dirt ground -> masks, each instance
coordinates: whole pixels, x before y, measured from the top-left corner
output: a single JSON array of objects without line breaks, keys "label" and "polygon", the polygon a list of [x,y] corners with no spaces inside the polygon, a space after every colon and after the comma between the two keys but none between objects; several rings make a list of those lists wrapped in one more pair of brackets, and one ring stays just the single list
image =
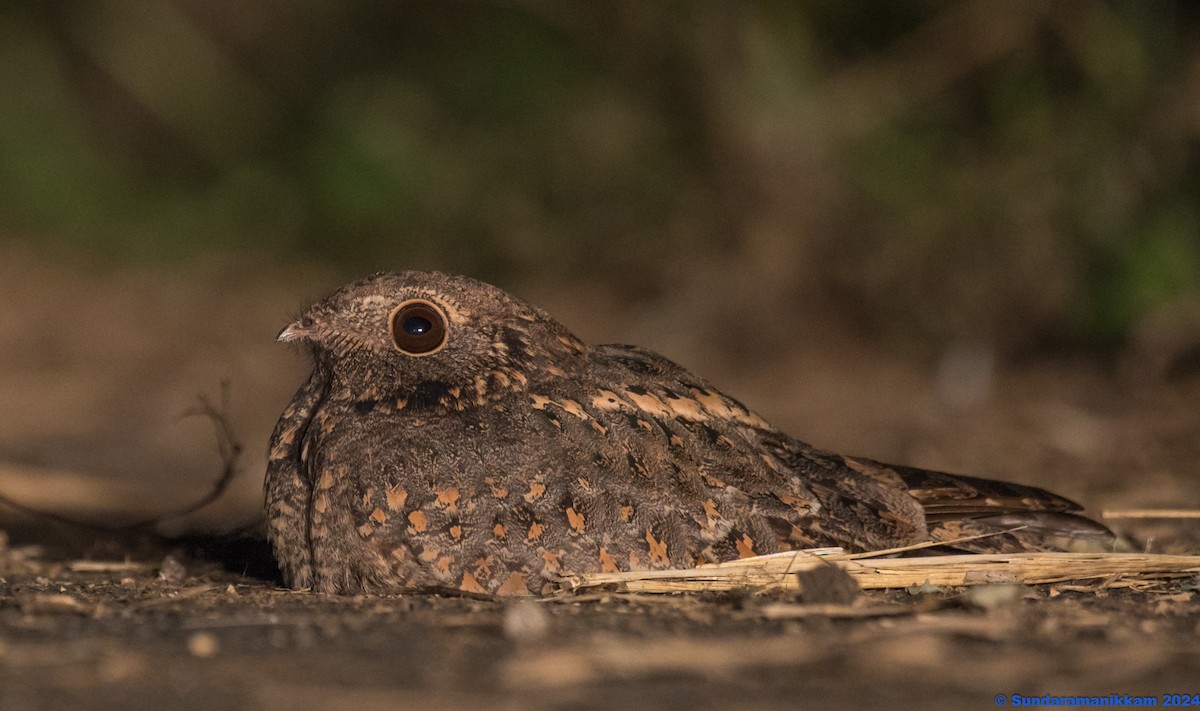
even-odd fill
[{"label": "dirt ground", "polygon": [[685,597],[606,596],[517,603],[442,597],[333,598],[280,590],[273,581],[225,571],[216,566],[172,557],[166,581],[159,563],[128,562],[84,572],[63,563],[25,561],[9,569],[0,583],[0,707],[8,711],[48,708],[179,708],[220,709],[305,707],[326,709],[419,708],[875,708],[887,706],[942,709],[996,708],[996,695],[1196,693],[1200,670],[1200,607],[1192,580],[1139,592],[1103,589],[1096,582],[1067,591],[1049,586],[1031,587],[1007,603],[981,610],[959,591],[870,593],[867,602],[888,606],[899,614],[859,619],[773,619],[790,609],[803,611],[804,605],[778,605],[778,598],[753,596]]},{"label": "dirt ground", "polygon": [[[691,596],[592,595],[520,604],[462,597],[337,598],[280,590],[262,540],[254,536],[266,434],[305,371],[299,356],[271,339],[299,305],[340,280],[324,271],[222,261],[182,267],[142,266],[101,271],[8,250],[0,261],[6,299],[0,310],[0,494],[40,510],[111,524],[178,507],[206,492],[220,467],[209,422],[183,416],[199,393],[215,397],[223,380],[231,383],[231,419],[246,449],[238,479],[220,502],[198,514],[136,535],[106,534],[0,510],[0,711],[51,708],[580,708],[997,708],[997,695],[1150,694],[1200,694],[1200,580],[1190,577],[1124,589],[1121,579],[1026,587],[990,602],[962,589],[867,592],[859,603],[887,611],[844,618],[818,614],[782,594]],[[936,354],[858,336],[831,319],[815,319],[768,355],[734,349],[693,328],[663,329],[661,323],[689,323],[687,301],[662,300],[633,314],[601,288],[541,286],[523,291],[590,340],[638,342],[661,350],[709,377],[787,431],[827,448],[910,464],[1038,484],[1082,501],[1095,515],[1136,507],[1200,509],[1200,372],[1188,358],[1195,341],[1180,343],[1150,329],[1125,352],[1104,358],[1082,354],[999,357],[976,344],[956,344]],[[1108,520],[1152,552],[1200,553],[1200,520]],[[247,525],[245,538],[220,534]]]}]

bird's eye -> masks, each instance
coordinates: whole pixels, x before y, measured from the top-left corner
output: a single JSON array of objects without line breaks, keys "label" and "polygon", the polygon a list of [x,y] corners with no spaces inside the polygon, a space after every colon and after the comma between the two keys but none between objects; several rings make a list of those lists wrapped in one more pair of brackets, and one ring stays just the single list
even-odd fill
[{"label": "bird's eye", "polygon": [[425,300],[411,300],[402,303],[393,310],[390,321],[390,330],[393,342],[397,349],[408,355],[418,356],[431,354],[441,349],[446,342],[448,321],[444,313],[439,307]]}]

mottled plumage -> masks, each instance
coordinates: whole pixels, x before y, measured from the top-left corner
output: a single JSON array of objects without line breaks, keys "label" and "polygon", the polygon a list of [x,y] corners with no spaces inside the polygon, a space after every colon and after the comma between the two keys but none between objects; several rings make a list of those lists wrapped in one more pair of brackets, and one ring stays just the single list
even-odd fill
[{"label": "mottled plumage", "polygon": [[877,463],[818,450],[771,427],[747,408],[676,364],[646,349],[621,345],[587,346],[549,315],[494,287],[471,279],[436,273],[407,272],[374,276],[345,286],[309,310],[279,336],[311,346],[314,372],[284,412],[272,437],[265,490],[270,539],[288,585],[332,594],[444,588],[511,595],[547,592],[560,572],[676,568],[797,548],[836,545],[858,551],[991,533],[999,535],[955,544],[961,550],[1022,550],[1112,545],[1112,535],[1100,525],[1071,513],[1077,505],[1040,489]]}]

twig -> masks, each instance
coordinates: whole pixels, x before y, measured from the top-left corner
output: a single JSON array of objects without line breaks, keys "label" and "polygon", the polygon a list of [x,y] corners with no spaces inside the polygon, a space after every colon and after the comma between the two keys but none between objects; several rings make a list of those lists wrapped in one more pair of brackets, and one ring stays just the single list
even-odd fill
[{"label": "twig", "polygon": [[1102,511],[1101,517],[1108,519],[1200,519],[1200,509],[1117,509]]},{"label": "twig", "polygon": [[47,511],[31,508],[0,493],[0,504],[31,517],[76,527],[109,532],[126,532],[155,527],[165,521],[186,516],[218,500],[226,491],[239,471],[238,463],[244,448],[233,429],[229,415],[230,405],[230,386],[228,381],[222,381],[219,407],[215,405],[204,395],[198,395],[198,405],[184,412],[185,417],[201,415],[213,421],[216,433],[218,453],[222,462],[222,470],[212,487],[205,495],[184,507],[130,523],[112,525],[78,519]]},{"label": "twig", "polygon": [[218,500],[226,491],[238,472],[238,461],[243,451],[243,446],[234,433],[229,415],[230,405],[230,386],[227,380],[221,382],[221,393],[220,408],[216,407],[205,395],[199,395],[197,406],[185,412],[185,416],[205,416],[214,424],[217,441],[218,452],[223,464],[221,473],[208,493],[185,507],[123,526],[117,530],[127,530],[154,526],[168,520],[188,515]]},{"label": "twig", "polygon": [[804,619],[814,617],[824,617],[834,619],[845,619],[902,616],[915,614],[916,608],[906,605],[883,604],[860,606],[841,604],[798,604],[776,603],[762,606],[755,611],[758,616],[771,620]]},{"label": "twig", "polygon": [[115,561],[99,561],[75,560],[67,563],[66,567],[73,572],[94,573],[110,573],[127,572],[136,573],[150,571],[156,567],[145,563],[125,561],[121,562]]},{"label": "twig", "polygon": [[[564,576],[562,586],[573,590],[606,587],[622,592],[661,593],[686,592],[717,592],[741,590],[795,589],[801,584],[794,576],[780,574],[827,563],[839,565],[865,589],[894,589],[925,583],[942,586],[965,586],[1000,582],[1030,584],[1129,576],[1165,578],[1200,574],[1200,556],[1106,553],[1102,554],[1062,553],[974,554],[861,560],[844,556],[798,559],[791,552],[740,561],[735,565],[720,564],[691,569],[605,573],[581,573]],[[747,564],[757,559],[757,565]]]}]

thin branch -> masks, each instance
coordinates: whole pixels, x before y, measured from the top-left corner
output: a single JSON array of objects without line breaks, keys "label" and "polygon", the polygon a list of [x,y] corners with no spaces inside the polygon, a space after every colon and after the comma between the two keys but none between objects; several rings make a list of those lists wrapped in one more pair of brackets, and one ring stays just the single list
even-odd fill
[{"label": "thin branch", "polygon": [[199,416],[206,417],[213,423],[217,440],[217,450],[222,463],[221,473],[206,494],[181,508],[130,523],[114,525],[85,521],[47,511],[38,510],[20,503],[0,493],[0,504],[31,517],[77,527],[108,532],[127,532],[154,527],[166,521],[191,514],[211,504],[223,496],[239,471],[238,463],[244,448],[233,428],[230,416],[230,383],[222,380],[219,404],[214,404],[208,397],[201,395],[197,396],[198,404],[184,412],[184,417]]},{"label": "thin branch", "polygon": [[1200,509],[1125,509],[1123,510],[1104,510],[1100,516],[1107,519],[1200,519]]},{"label": "thin branch", "polygon": [[[737,565],[721,564],[690,569],[603,573],[576,573],[563,576],[559,583],[565,590],[583,590],[599,587],[637,593],[722,592],[741,590],[799,589],[803,584],[793,576],[780,574],[795,572],[798,564],[808,567],[833,563],[842,568],[865,589],[893,589],[928,583],[941,586],[967,586],[1000,582],[1036,584],[1088,579],[1107,579],[1119,576],[1133,580],[1162,579],[1193,576],[1200,572],[1200,556],[1105,553],[1101,554],[1055,553],[973,554],[904,558],[850,559],[846,556],[815,556],[805,561],[797,560],[792,551],[739,561]],[[751,560],[758,565],[745,565]]]}]

